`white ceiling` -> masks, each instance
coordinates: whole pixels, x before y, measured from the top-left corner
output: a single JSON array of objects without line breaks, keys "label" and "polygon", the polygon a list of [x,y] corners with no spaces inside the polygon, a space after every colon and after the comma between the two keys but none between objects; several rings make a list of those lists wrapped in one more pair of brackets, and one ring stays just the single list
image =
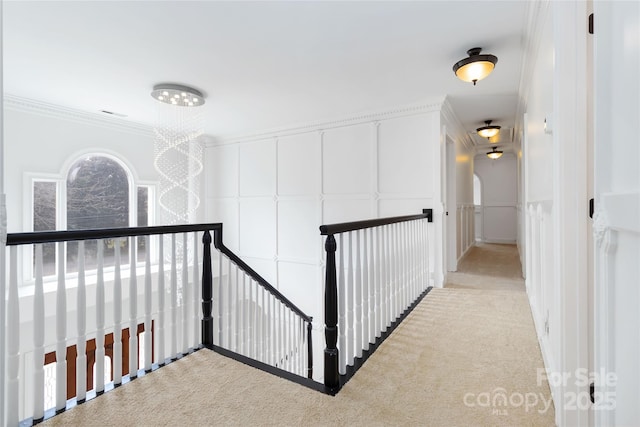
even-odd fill
[{"label": "white ceiling", "polygon": [[[156,83],[177,83],[193,86],[206,94],[205,132],[217,138],[428,101],[446,95],[469,133],[489,119],[507,129],[514,126],[523,48],[527,1],[321,2],[278,2],[94,1],[62,2],[4,1],[4,86],[8,94],[91,112],[106,110],[128,115],[124,120],[153,124],[155,115],[154,102],[149,93]],[[475,86],[456,79],[451,65],[466,56],[466,50],[477,45],[500,59],[493,74]]]}]

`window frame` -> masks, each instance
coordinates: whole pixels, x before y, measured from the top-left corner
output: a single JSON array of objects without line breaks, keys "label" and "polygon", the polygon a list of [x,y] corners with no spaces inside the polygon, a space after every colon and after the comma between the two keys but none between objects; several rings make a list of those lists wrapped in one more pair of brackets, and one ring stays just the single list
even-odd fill
[{"label": "window frame", "polygon": [[[23,221],[27,230],[33,231],[34,225],[34,188],[35,182],[56,182],[56,230],[67,230],[67,179],[72,166],[78,162],[89,157],[98,156],[105,157],[116,162],[126,172],[129,189],[128,201],[129,205],[129,226],[134,227],[138,225],[138,187],[146,187],[148,192],[147,215],[148,225],[154,225],[156,221],[156,206],[157,182],[146,180],[139,180],[134,168],[119,155],[103,150],[87,150],[70,156],[64,163],[59,173],[33,172],[24,172],[23,187],[25,196],[23,200]],[[23,286],[33,285],[35,281],[33,263],[34,262],[32,245],[26,245],[24,250],[19,251],[22,260],[18,262],[22,265],[22,278],[18,281]],[[59,260],[62,255],[66,260],[66,244],[65,253],[61,254],[56,251],[56,265],[54,274],[43,277],[43,282],[47,283],[57,281]],[[152,239],[150,247],[152,261],[157,258],[157,248]],[[70,279],[77,279],[77,272],[67,273],[65,263],[65,278]],[[87,277],[95,275],[96,270],[86,270]],[[113,266],[105,267],[105,273],[111,273]],[[136,266],[140,266],[141,262],[136,261]]]}]

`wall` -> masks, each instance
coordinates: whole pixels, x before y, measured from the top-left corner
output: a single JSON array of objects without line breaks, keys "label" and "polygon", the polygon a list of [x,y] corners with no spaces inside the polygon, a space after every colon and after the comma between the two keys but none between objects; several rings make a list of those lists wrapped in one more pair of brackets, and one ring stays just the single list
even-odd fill
[{"label": "wall", "polygon": [[482,241],[492,243],[506,243],[515,244],[517,239],[517,220],[516,216],[517,194],[517,183],[516,156],[512,153],[505,153],[502,157],[493,161],[483,154],[477,155],[474,161],[475,172],[482,182]]},{"label": "wall", "polygon": [[157,179],[153,164],[153,138],[149,128],[122,120],[62,108],[34,101],[5,96],[5,157],[11,161],[4,161],[5,173],[9,232],[17,232],[30,231],[29,211],[31,192],[28,174],[33,173],[43,174],[64,179],[65,167],[79,155],[92,152],[104,152],[114,154],[127,165],[133,176],[135,185],[141,183],[152,183]]},{"label": "wall", "polygon": [[[206,221],[224,223],[224,240],[228,246],[304,311],[314,317],[316,360],[321,362],[323,318],[323,242],[318,229],[319,225],[372,218],[421,213],[423,208],[440,207],[440,103],[409,110],[391,111],[366,117],[348,118],[334,122],[306,127],[287,129],[269,136],[243,137],[213,144],[206,149]],[[434,246],[431,251],[432,263],[437,252]],[[440,226],[437,217],[432,230]],[[431,282],[437,285],[443,283],[436,278]],[[323,369],[314,369],[321,375]]]},{"label": "wall", "polygon": [[462,259],[475,243],[474,198],[473,178],[474,158],[475,151],[467,133],[448,103],[444,103],[442,111],[441,120],[445,137],[447,142],[447,147],[452,150],[447,156],[446,167],[453,170],[446,172],[446,179],[451,179],[453,183],[445,183],[444,187],[450,191],[451,205],[446,208],[450,215],[446,217],[451,230],[447,234],[446,245],[451,246],[451,250],[446,250],[446,254],[453,258],[447,262],[449,271],[457,271],[457,262]]}]

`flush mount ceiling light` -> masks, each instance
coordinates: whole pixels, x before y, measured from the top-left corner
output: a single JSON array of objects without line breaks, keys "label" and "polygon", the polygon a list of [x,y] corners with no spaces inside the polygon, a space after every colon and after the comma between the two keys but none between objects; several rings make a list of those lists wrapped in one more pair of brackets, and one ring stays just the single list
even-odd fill
[{"label": "flush mount ceiling light", "polygon": [[493,147],[491,152],[487,152],[486,154],[490,159],[494,160],[498,159],[503,155],[503,151],[499,150],[496,149],[499,147]]},{"label": "flush mount ceiling light", "polygon": [[453,70],[457,77],[466,82],[473,82],[475,87],[477,80],[481,80],[488,76],[493,70],[498,60],[496,56],[488,54],[480,54],[482,49],[478,47],[466,51],[469,57],[459,61],[453,66]]},{"label": "flush mount ceiling light", "polygon": [[190,87],[174,84],[159,84],[154,86],[151,95],[154,99],[167,104],[179,106],[192,107],[203,105],[205,103],[203,94],[199,91]]},{"label": "flush mount ceiling light", "polygon": [[477,132],[481,137],[486,138],[491,138],[497,135],[499,132],[501,128],[500,126],[492,125],[491,124],[492,120],[489,120],[485,121],[486,126],[481,127],[477,128]]}]

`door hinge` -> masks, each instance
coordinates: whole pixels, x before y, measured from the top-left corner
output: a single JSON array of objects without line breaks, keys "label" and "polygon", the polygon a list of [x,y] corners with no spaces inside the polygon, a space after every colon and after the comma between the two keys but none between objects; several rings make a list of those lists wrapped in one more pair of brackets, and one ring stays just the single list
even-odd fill
[{"label": "door hinge", "polygon": [[594,211],[595,207],[594,198],[591,198],[589,201],[589,216],[592,220],[593,219]]},{"label": "door hinge", "polygon": [[594,34],[594,15],[595,14],[591,13],[588,18],[588,28],[589,34]]}]

